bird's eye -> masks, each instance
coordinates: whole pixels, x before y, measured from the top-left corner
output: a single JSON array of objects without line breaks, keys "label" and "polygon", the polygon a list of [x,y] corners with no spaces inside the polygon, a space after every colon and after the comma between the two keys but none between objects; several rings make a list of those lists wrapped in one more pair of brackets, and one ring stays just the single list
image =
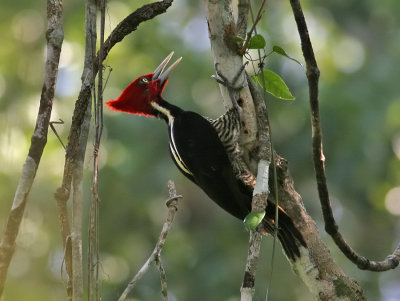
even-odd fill
[{"label": "bird's eye", "polygon": [[141,86],[142,85],[144,86],[148,84],[149,84],[149,79],[146,77],[142,77],[144,78],[141,78],[139,82]]}]

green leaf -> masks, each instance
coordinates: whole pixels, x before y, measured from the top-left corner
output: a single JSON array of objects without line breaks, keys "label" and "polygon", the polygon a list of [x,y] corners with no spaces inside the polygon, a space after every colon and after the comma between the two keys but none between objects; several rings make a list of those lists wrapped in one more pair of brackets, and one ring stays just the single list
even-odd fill
[{"label": "green leaf", "polygon": [[253,81],[257,84],[258,84],[262,86],[258,79],[258,77],[256,75],[252,75],[251,77]]},{"label": "green leaf", "polygon": [[242,43],[246,41],[242,38],[238,36],[235,36],[234,39],[235,41],[241,43]]},{"label": "green leaf", "polygon": [[288,56],[284,49],[279,46],[275,45],[273,47],[273,51],[281,55],[288,57]]},{"label": "green leaf", "polygon": [[279,46],[275,45],[274,45],[272,50],[276,53],[286,57],[287,58],[297,63],[301,66],[303,66],[300,61],[297,60],[289,56],[284,49]]},{"label": "green leaf", "polygon": [[[290,100],[294,100],[295,98],[291,93],[289,89],[286,84],[280,76],[274,72],[270,70],[264,70],[263,72],[265,83],[265,88],[267,92],[280,99]],[[260,73],[257,77],[258,82],[263,86],[262,84],[263,80],[263,78],[261,74]]]},{"label": "green leaf", "polygon": [[248,46],[249,49],[262,49],[266,46],[266,42],[263,36],[259,34],[255,34],[250,40]]},{"label": "green leaf", "polygon": [[246,217],[244,220],[244,224],[246,229],[249,230],[255,230],[259,224],[260,224],[263,219],[265,215],[265,211],[264,210],[262,211],[258,211],[250,212]]}]

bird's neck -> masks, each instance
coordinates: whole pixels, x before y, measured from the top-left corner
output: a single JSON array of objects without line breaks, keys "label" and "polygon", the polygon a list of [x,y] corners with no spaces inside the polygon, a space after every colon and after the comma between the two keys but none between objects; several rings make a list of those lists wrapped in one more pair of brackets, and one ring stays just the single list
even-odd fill
[{"label": "bird's neck", "polygon": [[184,111],[180,108],[176,106],[171,104],[163,99],[160,100],[162,101],[156,102],[152,102],[151,104],[154,109],[156,112],[156,116],[165,120],[169,124],[173,122],[174,118],[183,112]]}]

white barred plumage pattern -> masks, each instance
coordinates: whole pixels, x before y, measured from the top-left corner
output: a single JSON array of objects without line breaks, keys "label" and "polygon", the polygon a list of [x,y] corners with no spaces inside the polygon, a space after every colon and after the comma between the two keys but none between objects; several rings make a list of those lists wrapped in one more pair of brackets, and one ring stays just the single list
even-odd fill
[{"label": "white barred plumage pattern", "polygon": [[224,146],[234,171],[236,178],[241,180],[246,186],[253,188],[256,182],[256,179],[253,173],[248,169],[247,164],[243,161],[242,153],[239,146],[240,124],[240,116],[238,111],[234,108],[232,108],[218,118],[214,120],[206,117],[216,130],[220,140]]},{"label": "white barred plumage pattern", "polygon": [[237,149],[237,145],[240,132],[240,118],[239,114],[237,110],[232,108],[218,118],[214,120],[208,119],[213,126],[216,130],[218,135],[228,154],[230,157]]}]

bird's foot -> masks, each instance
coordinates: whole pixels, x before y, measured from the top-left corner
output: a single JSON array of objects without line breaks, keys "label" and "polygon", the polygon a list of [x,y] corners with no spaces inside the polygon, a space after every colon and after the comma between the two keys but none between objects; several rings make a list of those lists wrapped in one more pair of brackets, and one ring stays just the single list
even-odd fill
[{"label": "bird's foot", "polygon": [[244,81],[244,83],[237,83],[246,66],[248,62],[246,62],[246,63],[242,65],[231,81],[220,71],[218,67],[219,63],[215,63],[215,67],[216,73],[218,75],[212,75],[212,78],[227,88],[234,108],[235,108],[239,111],[240,111],[240,107],[237,102],[234,96],[234,91],[237,91],[247,86],[247,81]]},{"label": "bird's foot", "polygon": [[247,86],[247,81],[244,81],[244,84],[237,84],[237,82],[239,78],[243,72],[248,62],[246,62],[246,63],[242,65],[231,81],[220,71],[218,67],[219,63],[215,63],[215,67],[216,73],[218,75],[212,75],[212,78],[229,89],[234,90],[239,90]]}]

